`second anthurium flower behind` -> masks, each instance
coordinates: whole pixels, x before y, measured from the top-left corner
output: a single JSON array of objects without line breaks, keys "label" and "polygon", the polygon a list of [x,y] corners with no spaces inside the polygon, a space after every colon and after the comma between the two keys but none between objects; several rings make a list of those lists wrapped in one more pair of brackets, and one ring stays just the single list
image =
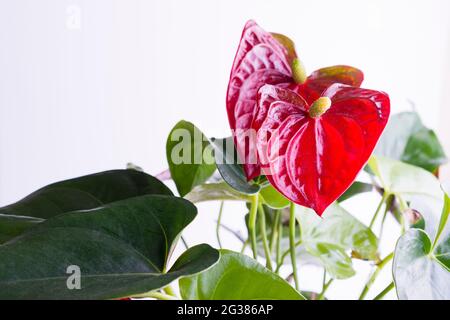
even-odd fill
[{"label": "second anthurium flower behind", "polygon": [[249,181],[262,174],[266,175],[271,184],[288,199],[303,206],[311,208],[319,215],[349,187],[369,158],[388,121],[390,110],[389,96],[383,92],[360,88],[364,74],[356,68],[345,66],[336,66],[319,69],[307,77],[303,65],[297,57],[293,43],[289,38],[278,34],[273,35],[263,30],[254,21],[249,21],[245,26],[232,69],[227,96],[227,108],[229,120],[238,153],[244,164],[244,171]]}]

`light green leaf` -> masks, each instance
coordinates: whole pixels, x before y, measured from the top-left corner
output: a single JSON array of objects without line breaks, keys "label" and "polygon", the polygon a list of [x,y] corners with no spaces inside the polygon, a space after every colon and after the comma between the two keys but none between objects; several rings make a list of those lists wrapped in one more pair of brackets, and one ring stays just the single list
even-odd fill
[{"label": "light green leaf", "polygon": [[239,192],[232,188],[225,182],[218,183],[211,183],[203,184],[194,188],[191,192],[187,194],[184,198],[194,203],[209,201],[221,200],[228,200],[245,201],[250,202],[251,198],[250,196]]},{"label": "light green leaf", "polygon": [[185,121],[179,121],[169,134],[166,145],[166,154],[171,176],[175,183],[179,193],[183,196],[190,192],[194,187],[204,183],[212,176],[216,168],[211,145],[208,140],[199,129],[195,127],[192,123]]},{"label": "light green leaf", "polygon": [[393,273],[398,295],[400,299],[406,299],[410,300],[421,299],[434,300],[441,299],[450,300],[450,233],[448,228],[446,227],[450,210],[450,199],[446,194],[440,221],[434,241],[432,242],[429,236],[425,231],[418,229],[410,229],[399,239],[395,251],[393,267]]},{"label": "light green leaf", "polygon": [[271,185],[270,184],[261,189],[261,190],[259,195],[263,202],[265,204],[268,206],[273,209],[280,209],[288,207],[290,203],[290,201],[280,193]]},{"label": "light green leaf", "polygon": [[296,217],[300,225],[302,243],[298,249],[298,254],[303,255],[308,254],[317,259],[304,259],[300,256],[299,261],[318,262],[323,265],[332,276],[339,279],[348,278],[354,274],[350,257],[347,253],[351,248],[359,258],[367,260],[375,260],[378,258],[377,253],[377,239],[371,230],[359,221],[337,204],[332,204],[324,213],[322,218],[318,217],[313,210],[300,206],[296,206]]},{"label": "light green leaf", "polygon": [[179,281],[181,294],[184,299],[195,300],[280,300],[284,299],[289,300],[303,300],[304,297],[279,276],[265,268],[256,261],[244,255],[227,250],[220,250],[221,256],[219,262],[211,268],[201,273],[191,277],[184,278]]},{"label": "light green leaf", "polygon": [[369,161],[369,165],[387,194],[395,195],[402,202],[404,202],[403,206],[408,206],[418,211],[425,218],[425,229],[428,234],[434,237],[438,223],[443,203],[444,194],[437,178],[429,172],[421,168],[386,158],[372,156]]}]

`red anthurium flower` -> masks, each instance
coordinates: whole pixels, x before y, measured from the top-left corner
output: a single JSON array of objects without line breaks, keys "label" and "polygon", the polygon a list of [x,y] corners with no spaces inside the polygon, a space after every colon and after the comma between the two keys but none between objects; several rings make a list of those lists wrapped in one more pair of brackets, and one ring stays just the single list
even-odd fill
[{"label": "red anthurium flower", "polygon": [[253,117],[258,89],[265,84],[287,83],[291,81],[291,72],[288,60],[288,52],[273,36],[262,29],[253,21],[249,21],[245,26],[235,58],[232,69],[229,82],[227,96],[227,110],[230,125],[234,135],[236,147],[239,154],[244,163],[244,170],[249,180],[259,176],[260,170],[255,157],[256,153],[250,150],[254,144],[249,143],[247,139],[252,139],[250,129]]},{"label": "red anthurium flower", "polygon": [[264,172],[273,186],[292,201],[315,210],[319,215],[347,189],[370,156],[379,138],[387,123],[390,111],[390,101],[386,93],[339,84],[334,84],[312,103],[301,96],[302,92],[301,86],[297,86],[297,91],[266,85],[259,90],[258,113],[254,120],[260,124],[257,136],[257,148]]},{"label": "red anthurium flower", "polygon": [[261,115],[257,107],[257,95],[259,88],[266,84],[270,84],[294,90],[299,94],[310,104],[320,97],[323,92],[329,86],[335,83],[341,83],[353,86],[359,87],[363,79],[363,73],[356,68],[345,66],[337,66],[319,69],[306,78],[305,70],[296,55],[293,42],[285,36],[278,34],[271,34],[263,30],[253,21],[249,21],[245,26],[232,68],[227,95],[227,109],[230,126],[233,131],[237,151],[244,164],[244,170],[248,181],[260,175],[260,161],[254,146],[255,134],[261,124],[261,119],[265,119],[265,114]]}]

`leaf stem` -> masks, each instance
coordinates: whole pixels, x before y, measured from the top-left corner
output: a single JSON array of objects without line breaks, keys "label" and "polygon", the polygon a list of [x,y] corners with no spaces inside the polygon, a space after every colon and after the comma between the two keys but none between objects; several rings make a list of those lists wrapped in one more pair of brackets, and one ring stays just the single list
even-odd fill
[{"label": "leaf stem", "polygon": [[330,286],[334,280],[332,277],[331,279],[327,280],[329,281],[325,283],[322,290],[320,294],[318,295],[317,300],[321,300],[323,299],[325,294],[327,290]]},{"label": "leaf stem", "polygon": [[163,288],[165,289],[163,289],[166,294],[174,297],[177,298],[177,295],[173,289],[170,285],[167,286]]},{"label": "leaf stem", "polygon": [[160,300],[178,300],[178,298],[174,296],[166,294],[159,292],[153,291],[155,292],[150,292],[142,296],[142,297],[153,298]]},{"label": "leaf stem", "polygon": [[258,198],[259,196],[260,195],[256,194],[251,197],[251,206],[249,216],[249,230],[251,242],[251,245],[253,253],[253,258],[257,260],[257,251],[256,230],[256,223],[258,207]]},{"label": "leaf stem", "polygon": [[387,265],[390,260],[392,260],[394,253],[393,255],[393,252],[387,256],[380,262],[378,263],[376,268],[375,270],[371,275],[363,290],[360,295],[359,300],[363,300],[366,296],[369,290],[383,268]]},{"label": "leaf stem", "polygon": [[377,295],[373,300],[380,300],[389,292],[395,287],[394,282],[391,282],[388,286]]},{"label": "leaf stem", "polygon": [[290,250],[291,262],[293,270],[294,279],[295,287],[298,291],[299,289],[299,283],[297,271],[296,251],[295,232],[296,223],[295,216],[295,205],[292,201],[290,204],[289,229],[289,238]]},{"label": "leaf stem", "polygon": [[271,259],[271,254],[268,243],[266,231],[265,213],[262,205],[261,202],[258,206],[259,221],[260,227],[260,231],[262,239],[263,245],[266,261],[266,266],[271,272],[273,269]]},{"label": "leaf stem", "polygon": [[221,201],[220,206],[217,222],[216,229],[216,237],[220,248],[222,248],[222,245],[220,237],[220,230],[222,214],[223,213],[224,201]]},{"label": "leaf stem", "polygon": [[388,195],[385,191],[385,193],[383,193],[382,197],[373,216],[371,221],[369,225],[369,227],[371,230],[377,217],[379,213],[380,212],[383,205],[388,197]]}]

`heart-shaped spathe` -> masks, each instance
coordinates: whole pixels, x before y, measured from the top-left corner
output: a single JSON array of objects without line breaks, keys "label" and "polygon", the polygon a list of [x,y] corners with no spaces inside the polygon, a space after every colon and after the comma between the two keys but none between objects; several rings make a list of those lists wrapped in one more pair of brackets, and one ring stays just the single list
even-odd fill
[{"label": "heart-shaped spathe", "polygon": [[390,111],[390,103],[388,95],[383,92],[365,89],[339,84],[333,84],[321,95],[331,100],[331,104],[326,112],[317,117],[309,115],[311,104],[294,91],[265,84],[259,91],[258,112],[257,118],[264,118],[258,130],[257,139],[258,155],[264,172],[273,186],[285,196],[296,203],[314,209],[318,216],[348,188],[367,161],[387,123]]}]

